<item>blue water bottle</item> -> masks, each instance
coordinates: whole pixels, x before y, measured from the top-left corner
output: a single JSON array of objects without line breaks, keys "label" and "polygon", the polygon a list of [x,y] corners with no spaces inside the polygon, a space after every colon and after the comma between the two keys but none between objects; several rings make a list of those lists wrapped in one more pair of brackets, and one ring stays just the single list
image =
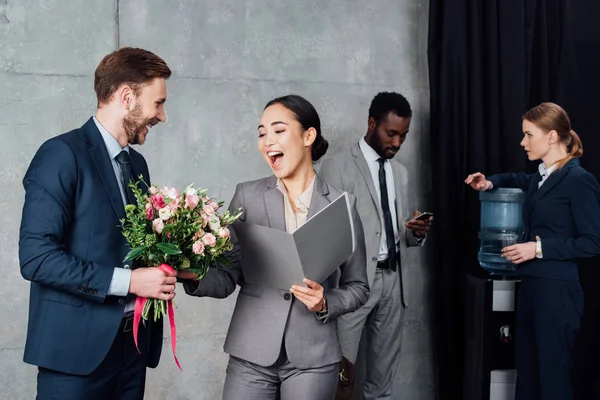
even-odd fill
[{"label": "blue water bottle", "polygon": [[490,273],[509,276],[517,273],[517,265],[502,257],[502,248],[521,242],[524,233],[522,213],[525,194],[521,189],[507,188],[499,188],[488,191],[480,192],[481,216],[479,236],[480,242],[480,248],[478,254],[478,260],[481,267]]}]

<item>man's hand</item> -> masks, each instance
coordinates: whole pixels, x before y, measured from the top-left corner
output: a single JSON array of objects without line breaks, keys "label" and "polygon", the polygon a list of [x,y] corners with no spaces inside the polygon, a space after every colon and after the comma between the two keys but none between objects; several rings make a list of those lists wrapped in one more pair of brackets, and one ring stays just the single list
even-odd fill
[{"label": "man's hand", "polygon": [[310,311],[315,312],[319,312],[323,310],[324,298],[324,288],[319,284],[315,282],[308,279],[304,279],[303,282],[309,287],[304,287],[296,285],[293,285],[290,291],[298,300],[305,304]]},{"label": "man's hand", "polygon": [[140,297],[150,298],[164,300],[166,301],[171,300],[175,297],[175,287],[177,272],[175,271],[173,275],[168,275],[158,268],[150,267],[148,268],[138,268],[132,271],[129,289],[129,293],[135,294]]},{"label": "man's hand", "polygon": [[418,238],[423,237],[430,229],[434,217],[430,217],[425,220],[416,220],[414,219],[422,213],[418,210],[415,210],[413,214],[413,219],[405,223],[406,227],[412,230],[414,236]]},{"label": "man's hand", "polygon": [[502,256],[515,264],[519,264],[534,259],[536,254],[536,242],[527,242],[508,246],[502,249]]}]

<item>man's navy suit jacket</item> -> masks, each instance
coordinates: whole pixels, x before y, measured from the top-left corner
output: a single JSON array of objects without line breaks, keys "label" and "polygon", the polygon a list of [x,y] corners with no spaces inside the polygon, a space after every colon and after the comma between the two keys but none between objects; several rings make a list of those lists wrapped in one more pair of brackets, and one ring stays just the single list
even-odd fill
[{"label": "man's navy suit jacket", "polygon": [[[107,295],[115,266],[121,268],[129,247],[121,232],[120,219],[124,217],[124,207],[117,180],[103,138],[91,117],[82,127],[46,141],[36,153],[24,177],[25,199],[20,230],[19,255],[22,276],[31,282],[28,326],[24,357],[26,363],[71,374],[86,375],[95,370],[107,354],[118,332],[124,314],[125,298]],[[162,320],[155,324],[150,323],[145,343],[141,343],[140,350],[148,356],[148,367],[155,367],[160,357],[162,342]],[[150,183],[147,165],[141,154],[130,148],[131,163],[134,176],[143,175],[145,182]]]}]

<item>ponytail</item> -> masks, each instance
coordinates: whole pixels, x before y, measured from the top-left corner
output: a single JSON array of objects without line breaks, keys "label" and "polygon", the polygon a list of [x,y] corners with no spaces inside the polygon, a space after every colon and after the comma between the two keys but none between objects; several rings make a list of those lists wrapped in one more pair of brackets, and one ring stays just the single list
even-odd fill
[{"label": "ponytail", "polygon": [[567,147],[569,155],[573,158],[579,158],[582,156],[583,152],[583,146],[581,140],[579,136],[574,130],[570,130],[570,134],[571,138],[570,142]]},{"label": "ponytail", "polygon": [[578,134],[574,130],[570,130],[569,133],[570,137],[568,141],[567,146],[568,156],[558,161],[556,170],[559,170],[571,160],[575,158],[580,158],[583,153],[583,146],[580,138]]}]

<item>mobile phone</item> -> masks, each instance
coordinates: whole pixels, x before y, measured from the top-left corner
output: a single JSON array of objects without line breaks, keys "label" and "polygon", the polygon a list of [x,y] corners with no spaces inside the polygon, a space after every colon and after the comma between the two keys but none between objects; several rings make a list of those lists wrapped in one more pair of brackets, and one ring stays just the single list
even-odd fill
[{"label": "mobile phone", "polygon": [[429,212],[424,212],[422,213],[416,217],[412,218],[412,220],[426,220],[430,218],[431,217],[433,217],[433,213]]}]

